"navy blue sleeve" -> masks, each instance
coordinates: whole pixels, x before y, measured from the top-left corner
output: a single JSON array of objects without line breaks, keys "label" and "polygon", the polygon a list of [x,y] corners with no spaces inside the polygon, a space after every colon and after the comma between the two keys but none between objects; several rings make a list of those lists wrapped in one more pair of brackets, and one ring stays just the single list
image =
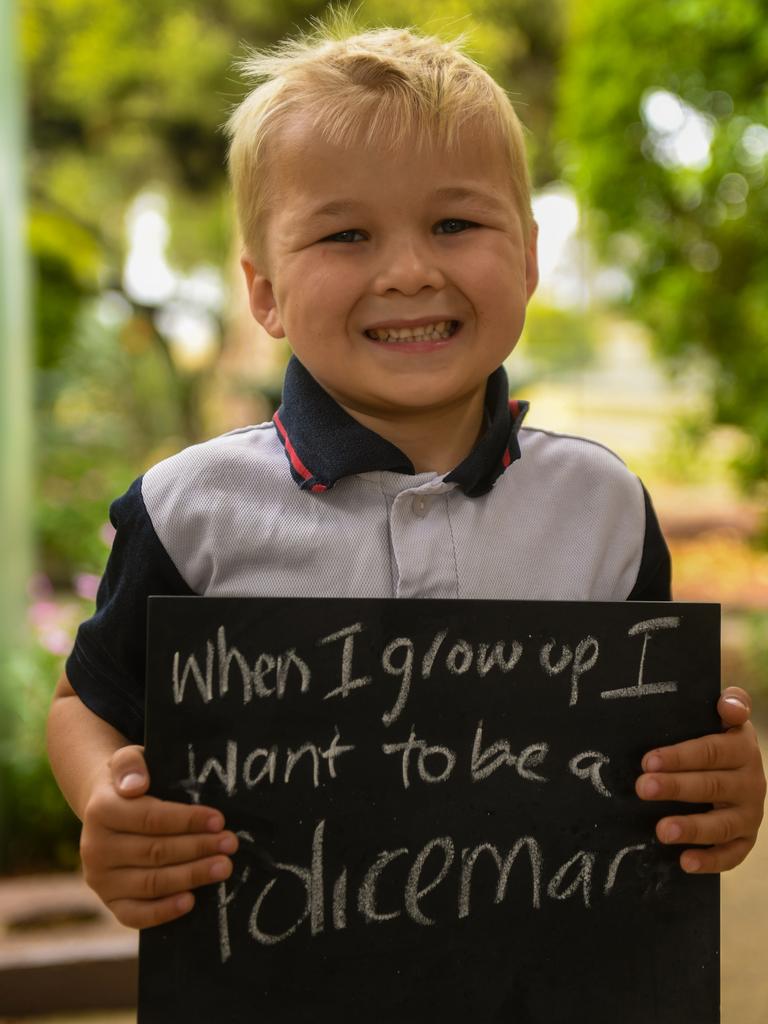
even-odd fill
[{"label": "navy blue sleeve", "polygon": [[144,711],[147,599],[151,595],[193,595],[192,591],[181,576],[157,536],[145,506],[139,478],[110,508],[110,519],[116,530],[113,546],[98,590],[95,614],[79,626],[74,647],[66,663],[67,677],[80,698],[89,709],[120,731],[129,741],[141,744],[144,739]]},{"label": "navy blue sleeve", "polygon": [[646,525],[641,562],[634,587],[626,600],[649,601],[672,601],[671,588],[671,560],[668,548],[663,536],[648,491],[643,487],[646,517]]}]

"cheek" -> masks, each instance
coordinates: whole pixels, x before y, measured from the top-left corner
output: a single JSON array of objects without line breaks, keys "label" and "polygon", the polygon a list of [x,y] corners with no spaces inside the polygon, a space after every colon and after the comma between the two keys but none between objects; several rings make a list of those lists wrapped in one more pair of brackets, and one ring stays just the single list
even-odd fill
[{"label": "cheek", "polygon": [[290,281],[285,290],[295,308],[300,308],[319,318],[339,317],[354,299],[355,291],[355,275],[352,267],[333,259],[333,254],[319,254],[316,258],[300,261],[293,268]]},{"label": "cheek", "polygon": [[462,264],[464,276],[469,286],[479,295],[495,297],[495,301],[513,302],[526,297],[526,265],[524,255],[512,241],[500,238],[496,245],[484,246],[467,255]]},{"label": "cheek", "polygon": [[496,321],[501,323],[503,329],[522,322],[527,302],[526,283],[524,273],[490,260],[485,262],[479,262],[473,267],[472,284],[468,286],[468,294],[471,298],[479,319],[486,324]]}]

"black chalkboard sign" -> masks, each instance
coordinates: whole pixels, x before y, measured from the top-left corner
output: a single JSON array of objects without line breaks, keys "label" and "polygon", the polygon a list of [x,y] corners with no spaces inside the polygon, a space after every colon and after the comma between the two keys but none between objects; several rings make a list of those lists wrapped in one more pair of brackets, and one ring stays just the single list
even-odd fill
[{"label": "black chalkboard sign", "polygon": [[719,608],[713,605],[481,601],[151,598],[150,605],[146,752],[155,796],[218,806],[241,839],[232,879],[200,890],[191,915],[140,935],[140,1024],[349,1021],[373,1024],[464,1021],[521,1024],[712,1024],[719,1021],[719,882],[717,876],[686,876],[677,866],[678,851],[655,841],[654,823],[674,807],[640,801],[633,792],[642,754],[650,748],[718,730]]}]

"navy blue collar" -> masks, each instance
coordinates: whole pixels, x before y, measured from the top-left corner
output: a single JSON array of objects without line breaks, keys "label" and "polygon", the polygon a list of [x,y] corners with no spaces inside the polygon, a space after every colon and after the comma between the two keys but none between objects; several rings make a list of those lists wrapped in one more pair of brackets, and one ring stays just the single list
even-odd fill
[{"label": "navy blue collar", "polygon": [[[296,357],[292,356],[287,367],[283,389],[283,401],[273,419],[288,459],[293,480],[303,489],[320,492],[330,489],[340,478],[359,473],[384,470],[415,476],[414,465],[401,450],[354,419],[318,384]],[[521,455],[517,434],[530,403],[509,399],[507,377],[503,367],[499,367],[488,379],[485,401],[488,423],[487,429],[467,457],[445,477],[446,482],[455,482],[468,497],[475,497],[487,493],[504,470]]]}]

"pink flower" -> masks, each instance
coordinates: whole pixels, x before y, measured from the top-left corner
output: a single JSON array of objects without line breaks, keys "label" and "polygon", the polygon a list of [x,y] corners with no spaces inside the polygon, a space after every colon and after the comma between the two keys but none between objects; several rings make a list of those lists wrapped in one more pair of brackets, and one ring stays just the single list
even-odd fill
[{"label": "pink flower", "polygon": [[94,601],[97,593],[100,580],[99,576],[89,573],[78,573],[74,579],[74,584],[75,592],[81,597],[88,600]]},{"label": "pink flower", "polygon": [[63,655],[68,654],[72,646],[72,637],[64,628],[53,628],[42,632],[39,638],[42,646],[54,654],[59,655]]},{"label": "pink flower", "polygon": [[116,533],[115,529],[110,522],[107,522],[100,528],[99,535],[101,539],[106,546],[111,548]]},{"label": "pink flower", "polygon": [[58,605],[52,600],[40,600],[34,602],[29,609],[29,618],[34,627],[41,630],[44,629],[60,617],[60,610]]}]

